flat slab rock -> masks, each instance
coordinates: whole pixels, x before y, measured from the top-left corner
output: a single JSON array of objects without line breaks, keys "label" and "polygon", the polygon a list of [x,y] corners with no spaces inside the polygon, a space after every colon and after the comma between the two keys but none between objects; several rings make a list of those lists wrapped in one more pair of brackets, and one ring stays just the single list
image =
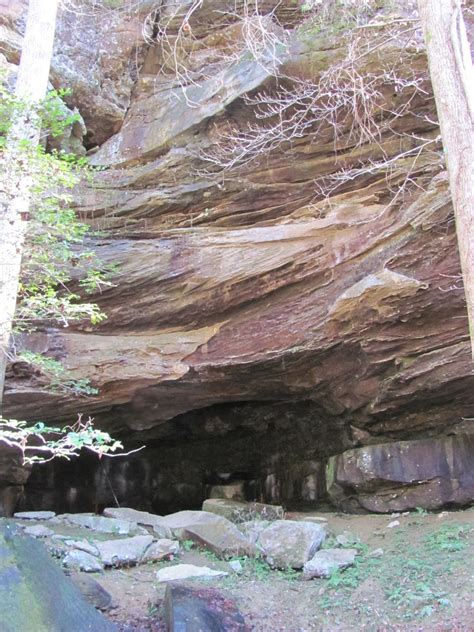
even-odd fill
[{"label": "flat slab rock", "polygon": [[164,613],[168,632],[245,632],[249,630],[242,615],[239,611],[234,601],[216,589],[191,586],[184,584],[168,584],[165,595],[164,606]]},{"label": "flat slab rock", "polygon": [[146,527],[153,527],[161,524],[162,516],[150,513],[147,511],[140,511],[137,509],[133,509],[129,507],[106,507],[102,513],[107,518],[114,518],[117,520],[121,520],[125,522],[130,522],[145,526]]},{"label": "flat slab rock", "polygon": [[97,540],[93,542],[99,553],[101,559],[105,566],[115,566],[132,565],[140,563],[147,550],[153,542],[153,537],[150,535],[141,535],[128,538],[102,541]]},{"label": "flat slab rock", "polygon": [[28,526],[24,529],[24,533],[35,538],[40,538],[49,537],[55,534],[53,531],[43,525],[31,525],[33,526]]},{"label": "flat slab rock", "polygon": [[307,522],[291,521],[276,521],[259,533],[257,545],[264,555],[268,564],[274,568],[284,569],[288,568],[301,569],[304,565],[316,552],[325,540],[326,532],[323,526]]},{"label": "flat slab rock", "polygon": [[128,535],[137,529],[137,523],[131,521],[112,518],[90,514],[79,514],[64,514],[58,517],[69,523],[95,531],[103,533],[108,533],[118,535]]},{"label": "flat slab rock", "polygon": [[26,520],[33,520],[37,521],[46,520],[50,520],[56,516],[55,512],[51,511],[28,511],[24,512],[16,512],[13,517],[17,519]]},{"label": "flat slab rock", "polygon": [[176,564],[178,565],[171,566],[161,569],[156,572],[156,575],[158,582],[168,582],[178,580],[183,580],[193,578],[209,578],[227,576],[227,572],[220,570],[215,570],[205,566],[200,566],[189,564]]},{"label": "flat slab rock", "polygon": [[357,553],[357,549],[325,549],[317,552],[312,559],[305,563],[303,567],[303,579],[324,578],[329,578],[334,571],[345,569],[354,564]]}]

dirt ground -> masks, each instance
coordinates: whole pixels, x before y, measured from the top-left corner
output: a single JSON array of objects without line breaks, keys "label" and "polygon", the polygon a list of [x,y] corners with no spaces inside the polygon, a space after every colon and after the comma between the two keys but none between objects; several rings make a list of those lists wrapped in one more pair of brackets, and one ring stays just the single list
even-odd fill
[{"label": "dirt ground", "polygon": [[[190,548],[172,561],[108,571],[99,581],[113,596],[115,607],[107,615],[125,631],[153,632],[165,629],[161,610],[166,585],[156,583],[155,573],[158,568],[182,562],[204,565],[229,571],[229,576],[201,581],[233,598],[245,618],[248,629],[256,632],[359,631],[474,632],[474,507],[468,510],[433,514],[422,512],[386,516],[378,515],[306,514],[325,518],[329,536],[325,546],[334,546],[336,537],[343,535],[342,544],[359,550],[354,566],[327,579],[301,580],[300,573],[293,571],[271,571],[263,561],[239,558],[243,568],[242,574],[233,573],[227,564],[210,554]],[[289,518],[298,516],[290,513]]]}]

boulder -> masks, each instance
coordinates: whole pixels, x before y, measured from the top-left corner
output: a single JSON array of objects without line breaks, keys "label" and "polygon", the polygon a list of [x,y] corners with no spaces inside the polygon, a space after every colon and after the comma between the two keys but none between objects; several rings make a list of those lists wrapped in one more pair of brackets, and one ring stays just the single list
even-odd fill
[{"label": "boulder", "polygon": [[105,566],[114,566],[133,565],[139,563],[142,559],[146,551],[153,541],[153,536],[140,535],[129,538],[125,538],[113,540],[99,541],[94,541],[94,545],[97,549],[101,559]]},{"label": "boulder", "polygon": [[205,566],[198,566],[190,564],[180,564],[171,566],[161,569],[156,572],[156,576],[159,583],[164,582],[194,578],[208,578],[219,577],[228,575],[226,571],[212,569]]},{"label": "boulder", "polygon": [[239,611],[234,601],[222,593],[213,588],[206,588],[174,583],[167,585],[165,594],[164,607],[164,615],[168,632],[245,632],[249,630],[242,615]]},{"label": "boulder", "polygon": [[378,444],[349,450],[330,459],[327,469],[327,489],[332,502],[342,510],[384,512],[404,511],[418,507],[433,510],[449,505],[461,506],[470,503],[474,497],[474,434],[461,434],[455,436]]},{"label": "boulder", "polygon": [[325,539],[326,531],[321,525],[295,521],[276,521],[260,533],[257,543],[269,565],[275,568],[285,569],[289,568],[300,569],[318,550]]},{"label": "boulder", "polygon": [[203,511],[211,512],[224,517],[234,522],[243,522],[257,519],[262,520],[275,520],[282,519],[285,513],[283,507],[277,505],[273,505],[255,502],[240,502],[236,500],[217,498],[210,498],[205,500],[202,507]]},{"label": "boulder", "polygon": [[83,631],[106,632],[117,632],[116,626],[107,620],[88,603],[74,584],[61,570],[51,558],[40,542],[22,535],[21,531],[10,524],[0,521],[0,627],[3,632],[58,632],[62,631],[75,632]]},{"label": "boulder", "polygon": [[96,557],[84,551],[75,549],[67,552],[62,561],[64,567],[71,570],[89,572],[101,572],[105,565]]},{"label": "boulder", "polygon": [[357,549],[340,549],[332,548],[318,551],[311,559],[304,564],[303,569],[303,579],[322,578],[328,578],[334,571],[345,569],[353,564],[357,553]]}]

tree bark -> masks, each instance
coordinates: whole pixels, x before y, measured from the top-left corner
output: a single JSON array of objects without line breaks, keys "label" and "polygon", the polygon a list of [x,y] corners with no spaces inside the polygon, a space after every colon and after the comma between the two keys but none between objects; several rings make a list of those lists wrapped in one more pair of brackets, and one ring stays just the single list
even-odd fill
[{"label": "tree bark", "polygon": [[0,414],[3,395],[6,365],[16,304],[24,243],[31,202],[31,189],[32,183],[25,155],[25,140],[30,151],[39,145],[40,133],[40,125],[35,112],[35,105],[46,96],[54,39],[58,4],[59,0],[30,0],[15,93],[18,98],[29,105],[15,117],[9,133],[4,154],[1,161],[0,200],[0,304],[1,308],[0,323]]},{"label": "tree bark", "polygon": [[418,0],[419,11],[425,39],[429,66],[449,176],[450,187],[454,210],[459,251],[466,298],[472,355],[474,360],[474,75],[470,48],[463,19],[460,0]]}]

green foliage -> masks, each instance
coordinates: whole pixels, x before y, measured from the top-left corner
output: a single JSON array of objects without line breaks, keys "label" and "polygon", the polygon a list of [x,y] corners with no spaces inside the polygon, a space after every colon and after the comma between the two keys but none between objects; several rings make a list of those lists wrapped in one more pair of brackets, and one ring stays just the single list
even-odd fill
[{"label": "green foliage", "polygon": [[[8,90],[0,75],[0,161],[2,165],[2,188],[7,200],[15,200],[20,184],[30,196],[30,211],[13,332],[30,332],[42,324],[52,321],[67,326],[70,321],[87,320],[93,324],[99,323],[106,317],[96,304],[82,301],[78,293],[69,289],[74,276],[77,286],[90,293],[110,284],[106,277],[109,272],[86,245],[90,232],[89,226],[79,221],[71,206],[71,192],[82,176],[87,175],[86,159],[59,151],[47,152],[43,145],[14,135],[13,121],[32,120],[42,130],[43,138],[62,136],[79,119],[79,115],[68,111],[62,100],[67,91],[52,91],[37,107],[19,99]],[[0,441],[21,453],[23,463],[45,462],[57,457],[69,459],[85,448],[101,456],[110,454],[123,447],[121,443],[111,438],[109,434],[95,429],[91,419],[83,423],[79,415],[77,423],[64,428],[50,427],[41,422],[30,426],[24,421],[0,419]],[[80,395],[91,395],[98,392],[89,385],[89,379],[72,379],[59,361],[24,349],[13,359],[28,363],[47,383],[48,388],[54,391],[65,391]]]},{"label": "green foliage", "polygon": [[435,550],[451,552],[462,551],[466,546],[465,538],[470,530],[469,525],[461,525],[455,524],[453,525],[445,525],[427,537],[425,543],[429,550]]},{"label": "green foliage", "polygon": [[195,543],[191,540],[185,540],[181,542],[181,545],[184,550],[188,552],[192,550],[194,547]]},{"label": "green foliage", "polygon": [[121,442],[115,440],[107,433],[94,428],[91,418],[84,423],[79,415],[78,421],[74,425],[61,428],[48,426],[41,422],[28,426],[26,422],[15,420],[6,420],[0,417],[0,435],[2,442],[21,452],[23,464],[42,463],[57,457],[69,459],[77,455],[84,448],[96,453],[100,456],[112,453],[123,447]]},{"label": "green foliage", "polygon": [[79,395],[94,395],[98,393],[98,390],[90,386],[89,380],[85,379],[74,379],[70,377],[67,371],[62,363],[54,359],[44,355],[23,349],[16,357],[16,361],[25,362],[31,366],[35,371],[39,371],[47,380],[47,388],[54,392],[70,392]]},{"label": "green foliage", "polygon": [[[5,146],[7,136],[14,121],[18,118],[26,114],[30,117],[35,117],[39,119],[43,137],[51,136],[55,138],[60,137],[71,125],[80,120],[79,113],[69,111],[63,102],[64,98],[70,95],[71,91],[67,89],[53,90],[48,93],[44,100],[36,105],[19,98],[9,90],[2,72],[0,70],[0,149]],[[24,148],[28,148],[27,140]]]},{"label": "green foliage", "polygon": [[[95,303],[84,301],[77,292],[81,289],[87,293],[92,293],[110,285],[111,267],[103,266],[92,249],[87,245],[91,235],[90,227],[79,220],[71,207],[72,191],[82,177],[90,175],[86,159],[59,151],[47,152],[44,147],[22,140],[17,143],[14,154],[10,156],[6,144],[12,121],[21,116],[37,117],[44,136],[58,137],[65,133],[79,119],[79,115],[69,112],[62,99],[69,94],[67,90],[51,91],[42,103],[34,107],[13,95],[0,79],[0,156],[6,168],[1,182],[8,195],[14,197],[16,183],[21,178],[28,177],[31,205],[13,333],[34,331],[38,326],[53,322],[65,326],[71,322],[87,320],[94,325],[107,318]],[[23,351],[14,359],[26,361],[50,381],[49,387],[53,390],[64,390],[83,395],[95,393],[86,380],[74,380],[68,377],[67,372],[54,360]],[[77,290],[71,290],[72,276]]]}]

